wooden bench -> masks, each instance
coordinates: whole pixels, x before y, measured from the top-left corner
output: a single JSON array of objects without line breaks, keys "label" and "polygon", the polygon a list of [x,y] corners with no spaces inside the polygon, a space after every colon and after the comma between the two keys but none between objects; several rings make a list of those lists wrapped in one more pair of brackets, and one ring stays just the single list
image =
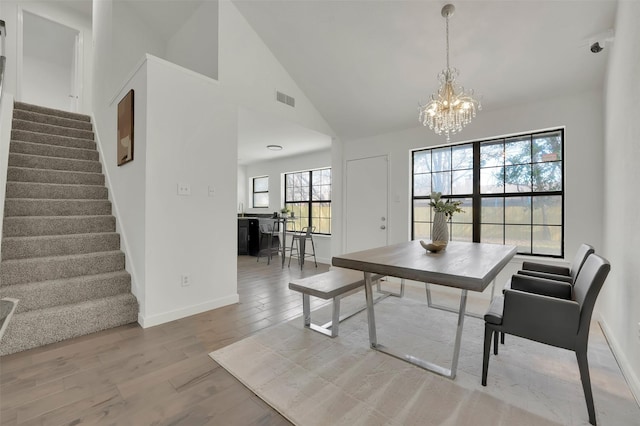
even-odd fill
[{"label": "wooden bench", "polygon": [[[364,287],[364,274],[360,271],[334,267],[327,272],[304,278],[297,279],[289,283],[289,288],[302,293],[303,299],[303,312],[304,326],[313,330],[331,337],[335,337],[338,335],[339,323],[343,320],[350,317],[367,308],[365,304],[355,312],[340,318],[340,300]],[[311,322],[310,300],[309,296],[313,296],[326,300],[333,299],[333,305],[332,320],[324,325],[318,325]],[[389,295],[398,295],[403,294],[404,285],[404,281],[401,286],[401,293],[397,294],[387,292],[383,292],[385,297]],[[379,281],[383,276],[374,274],[372,277],[372,282],[377,282],[379,287]]]}]

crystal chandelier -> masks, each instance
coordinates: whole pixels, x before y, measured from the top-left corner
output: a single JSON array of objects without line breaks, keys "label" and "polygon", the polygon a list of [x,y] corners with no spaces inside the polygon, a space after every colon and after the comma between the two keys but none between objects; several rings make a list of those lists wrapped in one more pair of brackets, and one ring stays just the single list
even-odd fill
[{"label": "crystal chandelier", "polygon": [[425,105],[419,105],[419,120],[425,126],[429,126],[437,135],[445,134],[448,142],[450,139],[450,135],[458,132],[474,118],[477,110],[481,110],[480,101],[473,98],[473,90],[465,91],[464,87],[457,84],[455,80],[459,73],[457,69],[449,67],[449,17],[453,15],[455,8],[452,4],[447,4],[442,9],[441,14],[446,20],[446,68],[437,75],[441,85],[437,93],[432,94],[429,102]]}]

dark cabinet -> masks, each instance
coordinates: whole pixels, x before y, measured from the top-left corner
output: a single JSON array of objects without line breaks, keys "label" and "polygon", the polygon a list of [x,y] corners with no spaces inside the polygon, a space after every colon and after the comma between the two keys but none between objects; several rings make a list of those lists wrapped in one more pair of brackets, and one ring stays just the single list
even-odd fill
[{"label": "dark cabinet", "polygon": [[238,255],[248,255],[257,256],[259,249],[259,223],[258,219],[242,218],[238,218]]}]

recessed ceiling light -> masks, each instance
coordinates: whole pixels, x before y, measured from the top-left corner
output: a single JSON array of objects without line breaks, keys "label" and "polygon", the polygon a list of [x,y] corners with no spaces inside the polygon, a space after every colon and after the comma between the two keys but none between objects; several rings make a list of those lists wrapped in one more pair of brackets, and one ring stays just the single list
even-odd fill
[{"label": "recessed ceiling light", "polygon": [[267,149],[274,151],[279,151],[283,149],[283,147],[279,145],[267,145]]}]

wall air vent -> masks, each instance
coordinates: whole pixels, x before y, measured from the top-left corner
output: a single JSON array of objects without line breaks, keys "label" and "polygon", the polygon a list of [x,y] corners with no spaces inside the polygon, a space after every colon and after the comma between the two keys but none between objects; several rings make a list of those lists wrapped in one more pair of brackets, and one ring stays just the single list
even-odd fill
[{"label": "wall air vent", "polygon": [[295,98],[294,98],[279,91],[276,91],[276,97],[277,101],[283,103],[292,107],[295,107]]}]

